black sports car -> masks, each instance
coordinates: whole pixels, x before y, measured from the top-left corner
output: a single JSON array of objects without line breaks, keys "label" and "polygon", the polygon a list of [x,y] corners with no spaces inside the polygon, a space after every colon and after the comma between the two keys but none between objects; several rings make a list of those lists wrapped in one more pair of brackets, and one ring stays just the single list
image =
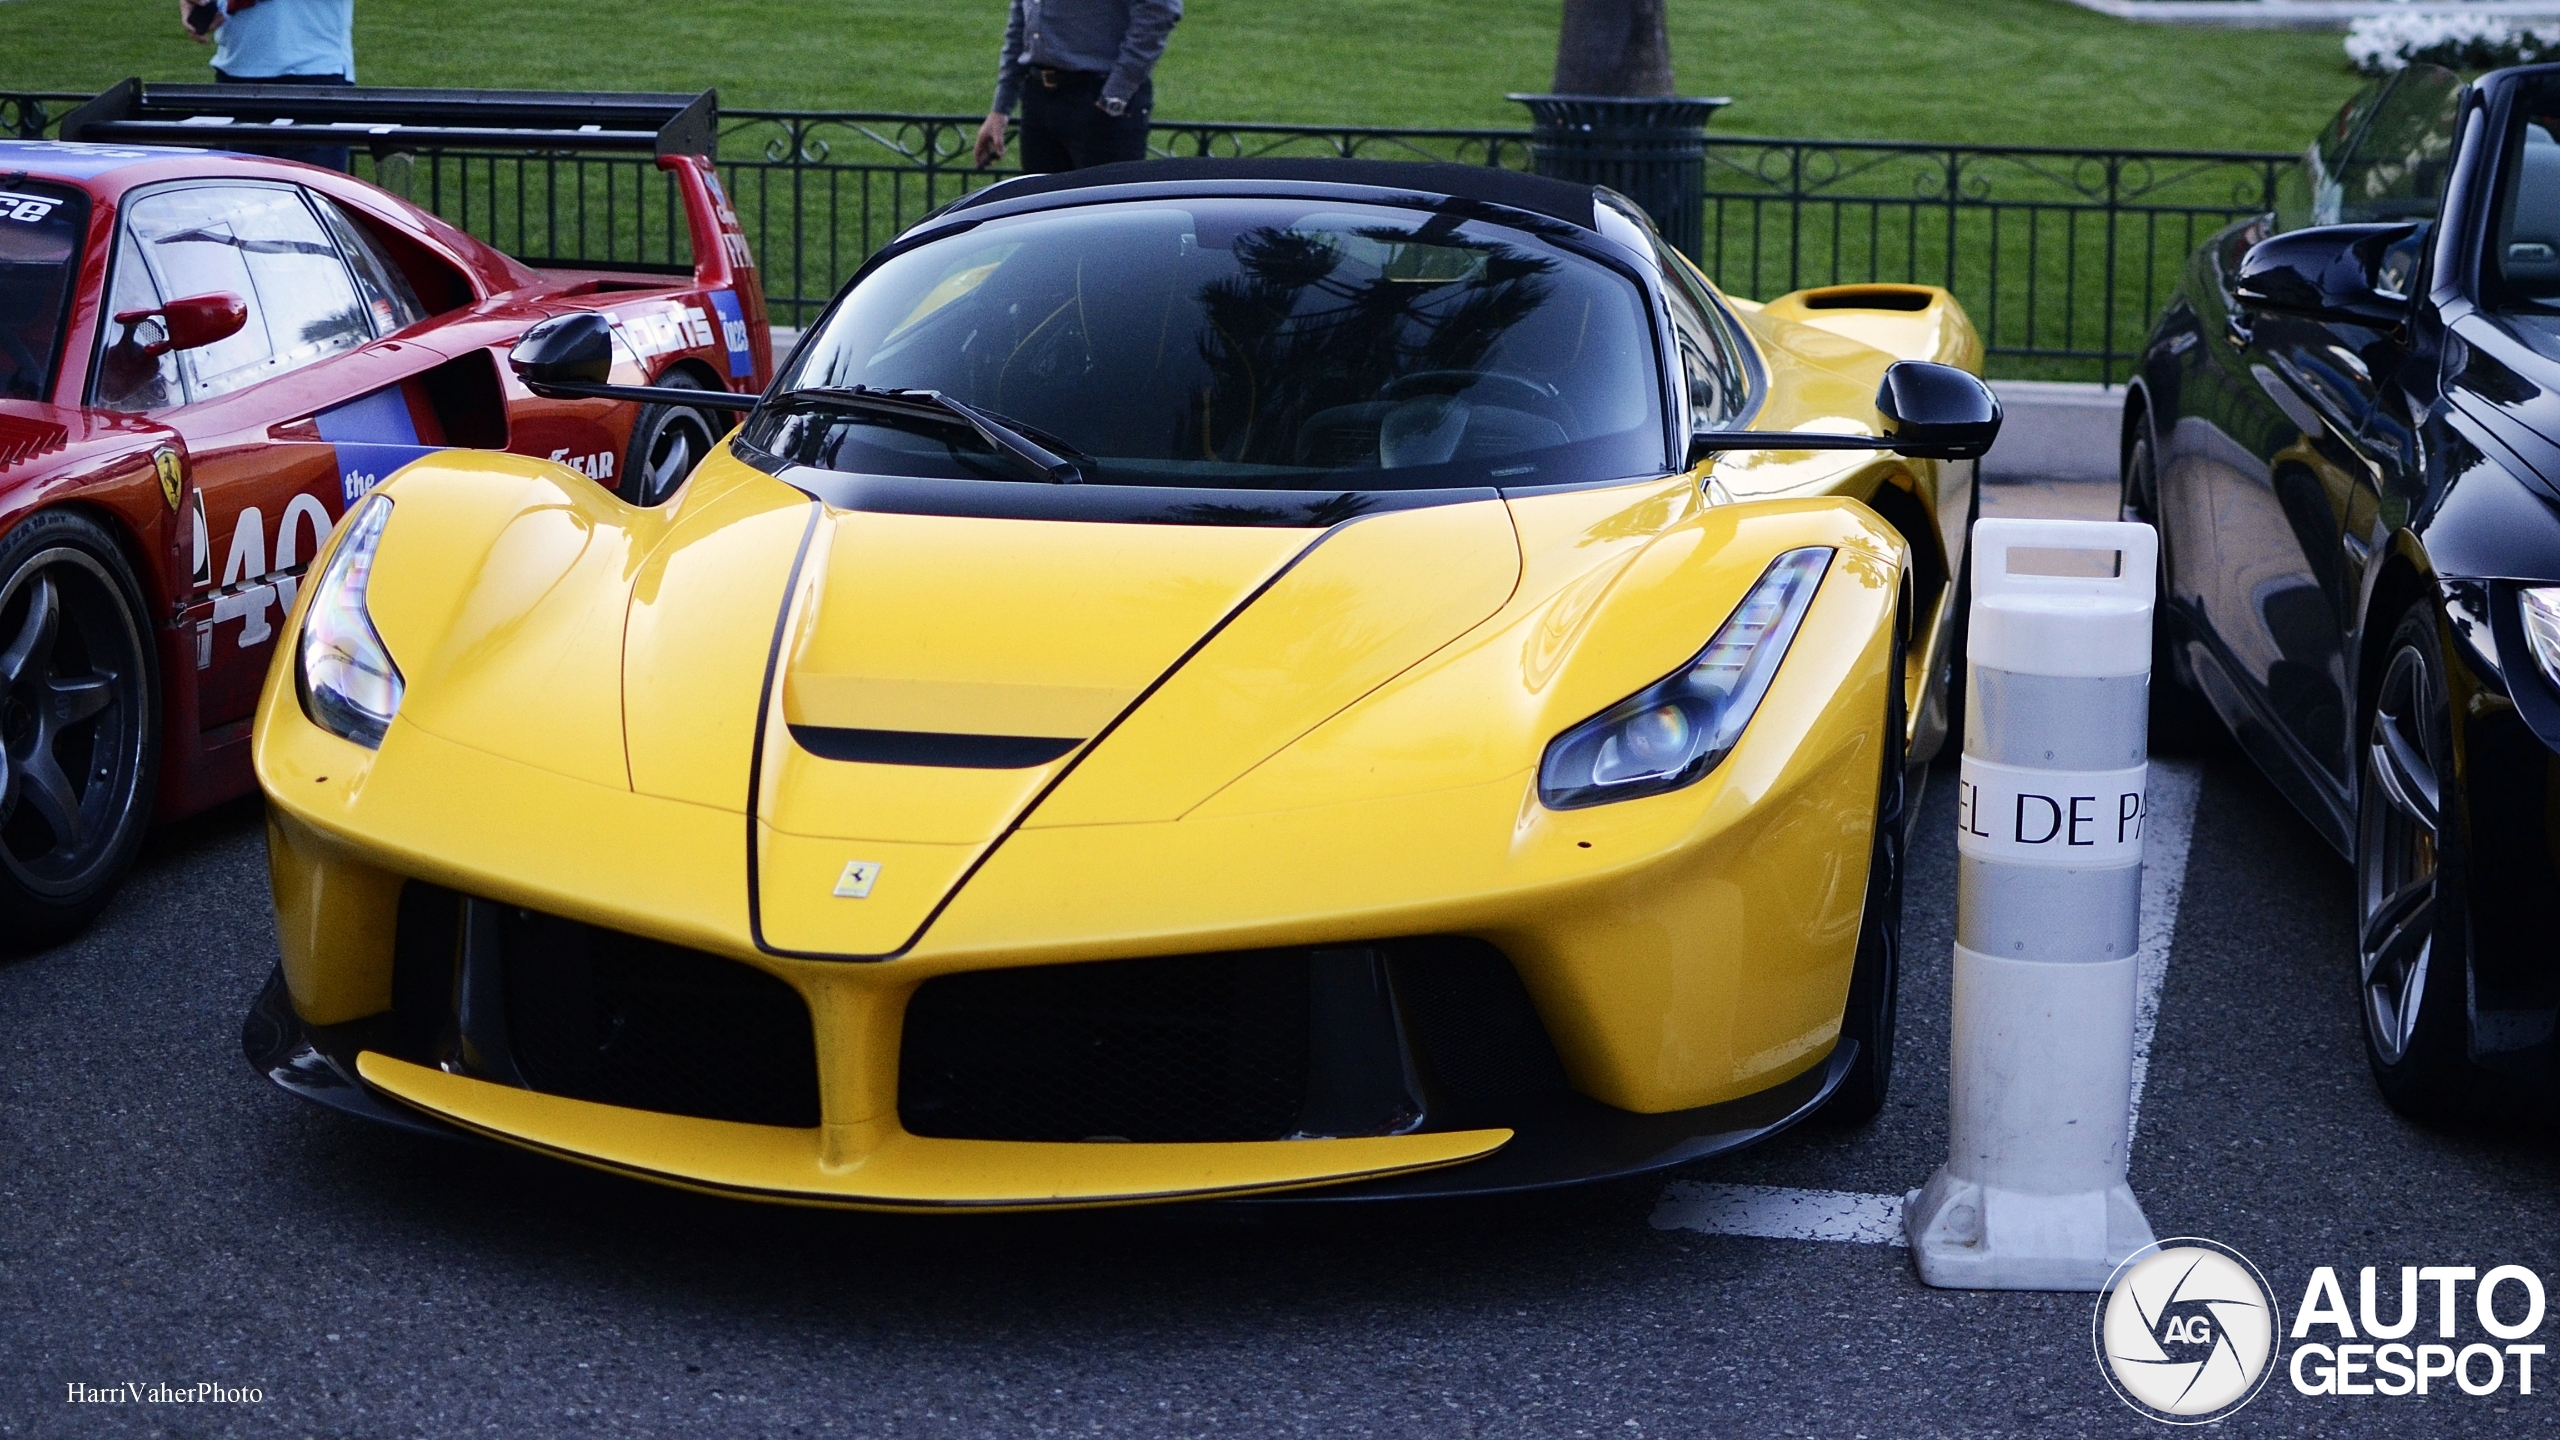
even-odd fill
[{"label": "black sports car", "polygon": [[2385,1099],[2413,1117],[2448,1120],[2553,1089],[2560,992],[2560,317],[2560,65],[2498,70],[2469,85],[2445,70],[2416,65],[2359,93],[2313,145],[2274,213],[2228,228],[2197,252],[2131,383],[2123,426],[2124,510],[2162,533],[2161,688],[2166,703],[2203,703],[2357,873],[2359,969],[2368,1053]]}]

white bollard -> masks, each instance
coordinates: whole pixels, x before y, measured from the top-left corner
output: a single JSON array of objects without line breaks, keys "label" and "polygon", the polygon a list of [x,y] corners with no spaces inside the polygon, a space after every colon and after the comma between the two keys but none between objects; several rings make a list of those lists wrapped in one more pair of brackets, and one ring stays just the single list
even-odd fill
[{"label": "white bollard", "polygon": [[1942,1288],[2095,1291],[2155,1238],[2127,1180],[2156,535],[2147,524],[1987,519],[1976,525],[1965,730],[1958,795],[1959,875],[1951,1034],[1950,1157],[1925,1186],[1906,1197],[1905,1226],[1922,1280]]}]

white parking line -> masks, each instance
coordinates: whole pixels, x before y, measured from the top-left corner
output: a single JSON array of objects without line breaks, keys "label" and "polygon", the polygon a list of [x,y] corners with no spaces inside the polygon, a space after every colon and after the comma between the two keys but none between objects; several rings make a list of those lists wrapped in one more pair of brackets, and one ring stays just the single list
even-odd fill
[{"label": "white parking line", "polygon": [[2188,866],[2201,769],[2198,761],[2152,761],[2146,786],[2145,861],[2139,941],[2139,975],[2134,1035],[2129,1140],[2138,1130],[2150,1054]]},{"label": "white parking line", "polygon": [[1785,1239],[1844,1241],[1904,1245],[1902,1197],[1777,1187],[1676,1182],[1667,1189],[1650,1220],[1655,1229],[1685,1228],[1710,1233]]},{"label": "white parking line", "polygon": [[[1768,1238],[1906,1244],[1902,1221],[1903,1196],[1767,1186],[1674,1182],[1665,1191],[1651,1217],[1652,1228]],[[2197,761],[2154,760],[2148,773],[2145,851],[2129,1132],[2137,1128],[2160,1001],[2186,875],[2200,779]]]}]

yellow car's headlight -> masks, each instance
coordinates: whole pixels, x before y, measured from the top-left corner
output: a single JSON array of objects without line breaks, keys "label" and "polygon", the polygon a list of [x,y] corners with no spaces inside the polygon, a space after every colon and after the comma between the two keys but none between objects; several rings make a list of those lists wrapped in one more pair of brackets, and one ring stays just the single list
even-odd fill
[{"label": "yellow car's headlight", "polygon": [[2536,660],[2544,675],[2556,686],[2560,686],[2560,587],[2533,587],[2522,589],[2519,594],[2524,629]]},{"label": "yellow car's headlight", "polygon": [[1579,808],[1678,789],[1701,779],[1732,750],[1773,680],[1834,553],[1828,547],[1806,547],[1779,555],[1700,654],[1673,674],[1561,734],[1547,748],[1539,776],[1540,800],[1552,809]]},{"label": "yellow car's headlight", "polygon": [[300,634],[296,675],[303,710],[315,725],[368,748],[378,748],[405,694],[403,678],[370,619],[365,602],[374,556],[392,508],[388,497],[376,494],[363,501],[343,522],[345,533],[314,588]]}]

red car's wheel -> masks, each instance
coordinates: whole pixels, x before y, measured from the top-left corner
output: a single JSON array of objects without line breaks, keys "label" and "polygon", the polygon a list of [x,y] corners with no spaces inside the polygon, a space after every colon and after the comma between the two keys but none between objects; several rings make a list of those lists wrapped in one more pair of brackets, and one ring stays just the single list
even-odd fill
[{"label": "red car's wheel", "polygon": [[138,848],[147,825],[157,749],[155,693],[140,594],[111,537],[97,523],[74,513],[54,511],[36,514],[0,539],[0,945],[40,945],[68,936],[89,922],[108,900]]},{"label": "red car's wheel", "polygon": [[[669,405],[652,405],[645,408],[635,426],[620,494],[623,499],[635,505],[654,506],[669,498],[714,446],[717,433],[714,422],[701,410]],[[663,388],[696,389],[704,387],[680,371],[654,382]]]}]

